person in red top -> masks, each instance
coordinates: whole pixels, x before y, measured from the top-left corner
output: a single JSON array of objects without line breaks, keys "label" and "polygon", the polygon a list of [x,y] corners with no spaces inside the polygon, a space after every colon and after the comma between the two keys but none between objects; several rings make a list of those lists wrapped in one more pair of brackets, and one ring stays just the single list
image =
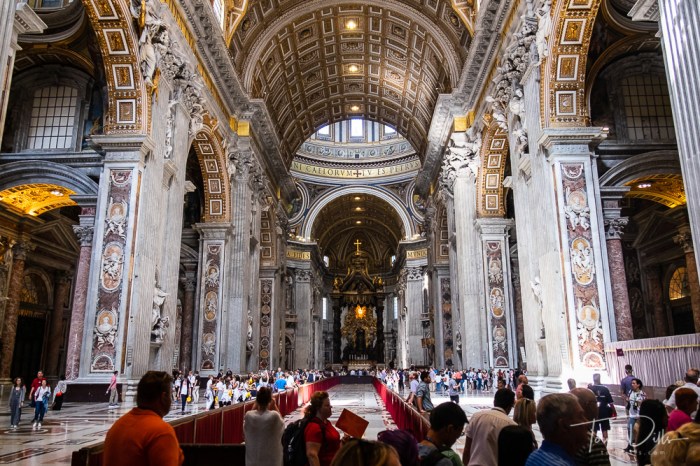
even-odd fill
[{"label": "person in red top", "polygon": [[43,375],[43,374],[42,370],[38,371],[37,376],[33,381],[31,385],[31,389],[28,396],[28,399],[33,400],[32,396],[36,390],[40,387],[43,380],[46,380]]},{"label": "person in red top", "polygon": [[678,429],[683,425],[692,421],[691,414],[698,409],[698,396],[692,389],[683,387],[678,389],[674,392],[675,396],[676,409],[674,409],[668,417],[667,432],[670,432]]},{"label": "person in red top", "polygon": [[310,419],[305,429],[304,434],[306,445],[306,452],[309,466],[330,466],[341,445],[340,434],[328,420],[332,414],[332,408],[328,393],[324,391],[320,391],[313,394],[306,412],[306,416]]},{"label": "person in red top", "polygon": [[149,371],[141,379],[138,385],[136,399],[137,406],[116,421],[107,433],[104,445],[103,462],[104,466],[181,466],[184,461],[184,455],[181,449],[173,427],[162,419],[170,410],[172,401],[171,392],[172,377],[165,372]]}]

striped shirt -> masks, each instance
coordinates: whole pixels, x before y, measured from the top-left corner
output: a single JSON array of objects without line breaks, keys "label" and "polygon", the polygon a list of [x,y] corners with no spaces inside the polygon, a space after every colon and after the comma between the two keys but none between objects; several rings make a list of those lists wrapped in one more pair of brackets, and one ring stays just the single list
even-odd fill
[{"label": "striped shirt", "polygon": [[530,455],[526,463],[526,466],[576,466],[576,464],[569,454],[560,446],[547,440],[543,440],[541,447]]}]

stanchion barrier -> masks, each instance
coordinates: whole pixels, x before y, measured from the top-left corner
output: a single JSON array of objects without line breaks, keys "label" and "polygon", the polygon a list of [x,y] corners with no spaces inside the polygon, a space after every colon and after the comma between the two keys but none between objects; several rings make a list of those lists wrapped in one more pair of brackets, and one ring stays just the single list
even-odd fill
[{"label": "stanchion barrier", "polygon": [[389,389],[377,379],[374,379],[373,384],[377,392],[384,402],[387,410],[392,417],[396,425],[400,429],[410,431],[419,443],[423,440],[429,429],[429,421],[418,412],[415,408],[404,401],[400,395]]},{"label": "stanchion barrier", "polygon": [[235,444],[243,442],[243,425],[245,409],[246,404],[252,404],[252,402],[242,404],[238,404],[228,409],[224,410],[223,415],[223,434],[221,443],[226,444]]},{"label": "stanchion barrier", "polygon": [[218,444],[222,443],[222,419],[223,409],[215,409],[198,416],[195,419],[195,434],[194,443],[201,444]]},{"label": "stanchion barrier", "polygon": [[[245,413],[253,408],[254,400],[248,402],[203,412],[191,417],[170,421],[181,444],[197,444],[206,445],[237,444],[243,442],[243,424]],[[299,406],[307,403],[316,391],[326,391],[339,383],[339,377],[333,377],[282,392],[273,395],[282,415],[285,416],[297,410]],[[71,465],[76,466],[102,466],[104,442],[92,446],[82,448],[78,451],[73,452]]]}]

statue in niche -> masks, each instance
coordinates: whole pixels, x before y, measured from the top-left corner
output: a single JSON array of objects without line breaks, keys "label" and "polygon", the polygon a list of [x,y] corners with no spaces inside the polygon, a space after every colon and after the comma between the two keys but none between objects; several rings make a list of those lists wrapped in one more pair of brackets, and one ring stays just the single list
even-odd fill
[{"label": "statue in niche", "polygon": [[154,294],[152,310],[152,321],[151,340],[157,343],[162,342],[166,335],[169,324],[169,317],[162,317],[162,307],[168,294],[158,287],[157,282],[154,283]]}]

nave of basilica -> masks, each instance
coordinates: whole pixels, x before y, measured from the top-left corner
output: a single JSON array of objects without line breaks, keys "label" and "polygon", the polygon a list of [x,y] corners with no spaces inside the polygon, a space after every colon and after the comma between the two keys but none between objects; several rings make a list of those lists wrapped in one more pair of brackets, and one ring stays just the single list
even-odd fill
[{"label": "nave of basilica", "polygon": [[[473,367],[526,368],[533,386],[540,392],[561,391],[568,376],[587,381],[595,371],[616,382],[620,367],[631,360],[642,370],[676,357],[673,348],[700,348],[700,284],[694,247],[700,244],[700,79],[700,8],[694,0],[8,0],[0,7],[0,385],[19,375],[29,381],[40,368],[52,381],[65,374],[76,398],[87,397],[116,371],[129,399],[146,370],[194,369],[203,377],[228,369],[240,373],[268,368]],[[664,386],[673,380],[648,380],[651,385]]]}]

